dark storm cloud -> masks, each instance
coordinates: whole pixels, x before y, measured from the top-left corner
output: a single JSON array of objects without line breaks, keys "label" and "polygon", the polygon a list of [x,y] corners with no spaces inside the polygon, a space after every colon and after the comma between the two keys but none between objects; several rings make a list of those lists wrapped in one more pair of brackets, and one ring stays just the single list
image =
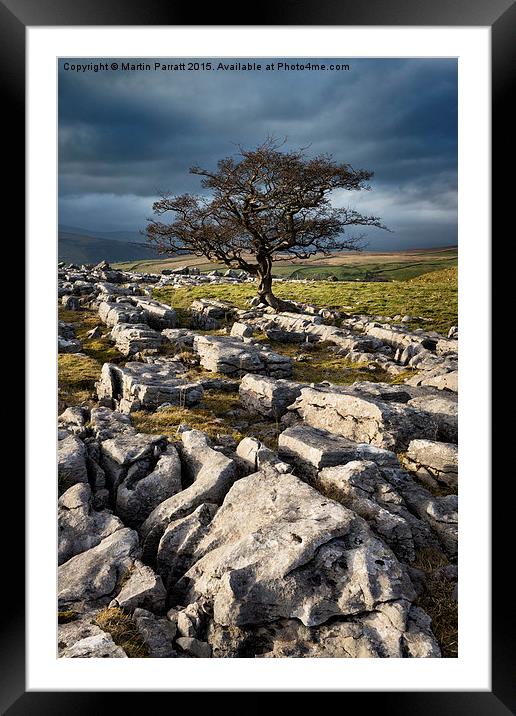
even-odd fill
[{"label": "dark storm cloud", "polygon": [[382,216],[396,232],[409,232],[415,245],[432,236],[432,225],[441,226],[441,244],[456,241],[457,114],[457,68],[455,60],[345,60],[352,66],[350,72],[112,72],[66,72],[60,62],[59,81],[59,166],[61,223],[102,230],[141,227],[151,210],[152,199],[163,189],[177,193],[199,190],[199,179],[187,173],[193,164],[212,168],[218,159],[236,152],[236,144],[257,145],[269,134],[288,138],[287,147],[309,146],[309,153],[331,152],[337,160],[374,170],[373,191],[335,199],[343,205],[352,204]]}]

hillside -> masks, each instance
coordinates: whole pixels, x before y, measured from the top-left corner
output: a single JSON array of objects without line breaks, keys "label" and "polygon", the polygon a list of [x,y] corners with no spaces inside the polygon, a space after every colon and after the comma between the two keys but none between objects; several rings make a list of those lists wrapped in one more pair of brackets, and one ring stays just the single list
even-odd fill
[{"label": "hillside", "polygon": [[101,238],[95,236],[59,231],[58,258],[63,261],[80,264],[96,263],[102,260],[106,260],[110,263],[156,259],[157,255],[155,251],[143,243]]},{"label": "hillside", "polygon": [[93,237],[98,238],[121,241],[133,243],[141,243],[145,240],[139,230],[118,230],[114,231],[92,230],[81,227],[66,225],[60,223],[58,228],[59,233]]},{"label": "hillside", "polygon": [[[329,256],[315,255],[307,262],[288,258],[274,262],[273,275],[277,277],[296,279],[353,281],[371,277],[389,280],[406,280],[429,272],[446,268],[452,268],[457,265],[457,247],[445,247],[437,249],[416,249],[398,252],[336,252]],[[225,271],[227,267],[219,263],[208,263],[206,259],[187,254],[171,258],[161,257],[152,260],[120,262],[119,268],[125,270],[133,270],[137,272],[160,272],[164,269],[173,269],[181,266],[198,267],[203,273],[217,269]]]}]

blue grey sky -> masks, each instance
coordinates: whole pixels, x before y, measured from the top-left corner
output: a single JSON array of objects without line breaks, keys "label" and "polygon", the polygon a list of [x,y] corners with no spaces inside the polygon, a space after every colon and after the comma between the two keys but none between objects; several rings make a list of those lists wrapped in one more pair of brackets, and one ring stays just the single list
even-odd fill
[{"label": "blue grey sky", "polygon": [[[128,71],[119,70],[84,71],[65,70],[65,64],[112,63],[113,59],[60,59],[59,66],[59,223],[99,231],[136,230],[144,227],[153,202],[162,190],[174,193],[199,192],[199,178],[188,174],[189,166],[214,167],[218,159],[235,153],[237,144],[255,147],[269,135],[287,139],[286,148],[309,146],[309,154],[331,153],[336,161],[375,171],[370,192],[336,192],[333,203],[380,216],[393,231],[392,235],[373,228],[368,235],[371,249],[405,248],[456,244],[457,237],[457,62],[453,59],[311,59],[319,64],[349,63],[350,71],[264,71],[267,63],[306,63],[307,59],[258,58],[233,61],[261,63],[262,71],[154,71],[154,58],[130,59],[130,63],[151,63],[152,70]],[[172,64],[186,61],[182,59],[155,60]],[[211,59],[213,65],[231,60]]]}]

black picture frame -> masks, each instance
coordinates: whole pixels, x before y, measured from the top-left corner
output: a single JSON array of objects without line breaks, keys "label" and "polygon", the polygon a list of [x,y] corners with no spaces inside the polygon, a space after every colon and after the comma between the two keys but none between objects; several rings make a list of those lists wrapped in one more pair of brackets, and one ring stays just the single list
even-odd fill
[{"label": "black picture frame", "polygon": [[[10,191],[7,199],[13,234],[19,237],[23,230],[24,143],[25,103],[25,31],[28,26],[134,25],[213,26],[245,25],[430,26],[489,26],[492,32],[492,122],[493,180],[492,203],[493,229],[501,234],[501,225],[510,202],[511,183],[504,181],[502,167],[511,165],[510,159],[513,116],[509,108],[515,55],[516,4],[511,0],[372,0],[365,2],[342,0],[284,0],[280,3],[262,0],[256,8],[252,22],[234,14],[232,5],[213,4],[197,7],[193,4],[174,4],[156,0],[0,0],[0,76],[4,97],[3,136],[9,145],[16,147],[16,161],[9,164]],[[386,714],[473,716],[479,714],[502,716],[516,712],[516,687],[513,638],[506,615],[514,610],[501,596],[510,562],[503,547],[508,543],[503,533],[510,519],[502,518],[507,504],[514,506],[514,479],[508,473],[505,467],[508,479],[493,480],[492,562],[493,580],[493,601],[492,628],[492,691],[404,692],[346,692],[345,704],[379,708]],[[5,546],[3,575],[15,589],[2,613],[3,624],[0,645],[0,708],[10,716],[45,713],[54,714],[99,714],[121,709],[121,692],[25,692],[25,611],[22,597],[24,580],[24,535],[19,528],[15,539]],[[18,473],[9,483],[9,505],[24,505],[24,485]],[[156,694],[130,693],[131,707],[138,706]],[[496,432],[502,442],[509,428],[499,425]]]}]

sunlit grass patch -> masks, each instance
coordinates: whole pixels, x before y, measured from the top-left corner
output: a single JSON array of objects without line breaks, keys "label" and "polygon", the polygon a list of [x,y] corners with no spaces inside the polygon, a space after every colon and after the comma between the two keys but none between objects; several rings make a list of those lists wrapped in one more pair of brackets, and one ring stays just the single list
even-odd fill
[{"label": "sunlit grass patch", "polygon": [[[88,309],[77,311],[68,311],[60,308],[58,312],[59,319],[72,324],[75,329],[76,336],[82,343],[84,353],[102,363],[107,362],[119,363],[125,359],[107,337],[109,330],[108,326],[103,325],[98,315],[95,311]],[[103,335],[98,338],[88,338],[87,333],[97,326],[101,326]]]},{"label": "sunlit grass patch", "polygon": [[76,354],[58,354],[58,389],[59,413],[67,407],[90,403],[93,399],[95,383],[99,378],[102,364],[93,358]]},{"label": "sunlit grass patch", "polygon": [[221,391],[206,391],[201,404],[197,407],[188,408],[177,406],[167,407],[155,412],[138,411],[131,414],[131,420],[134,427],[140,432],[152,434],[163,434],[172,439],[178,439],[177,430],[180,425],[185,424],[191,428],[205,432],[213,439],[222,434],[230,434],[237,442],[245,436],[233,426],[239,422],[229,413],[240,407],[238,393],[229,393]]},{"label": "sunlit grass patch", "polygon": [[[344,311],[347,315],[361,314],[389,316],[402,315],[418,316],[429,320],[415,322],[411,325],[446,333],[451,325],[457,325],[457,268],[452,268],[429,273],[407,281],[395,281],[384,283],[343,281],[339,282],[326,281],[292,282],[276,282],[273,289],[279,298],[295,300]],[[185,312],[196,298],[211,298],[225,300],[242,309],[248,307],[248,300],[257,293],[254,283],[230,285],[205,285],[176,288],[166,287],[152,290],[155,298]],[[187,313],[183,313],[184,319],[187,322]]]},{"label": "sunlit grass patch", "polygon": [[129,658],[144,658],[149,656],[149,650],[142,637],[133,618],[127,613],[119,608],[110,608],[108,607],[100,611],[96,616],[94,623],[98,625],[103,631],[110,634],[114,642],[123,649]]}]

